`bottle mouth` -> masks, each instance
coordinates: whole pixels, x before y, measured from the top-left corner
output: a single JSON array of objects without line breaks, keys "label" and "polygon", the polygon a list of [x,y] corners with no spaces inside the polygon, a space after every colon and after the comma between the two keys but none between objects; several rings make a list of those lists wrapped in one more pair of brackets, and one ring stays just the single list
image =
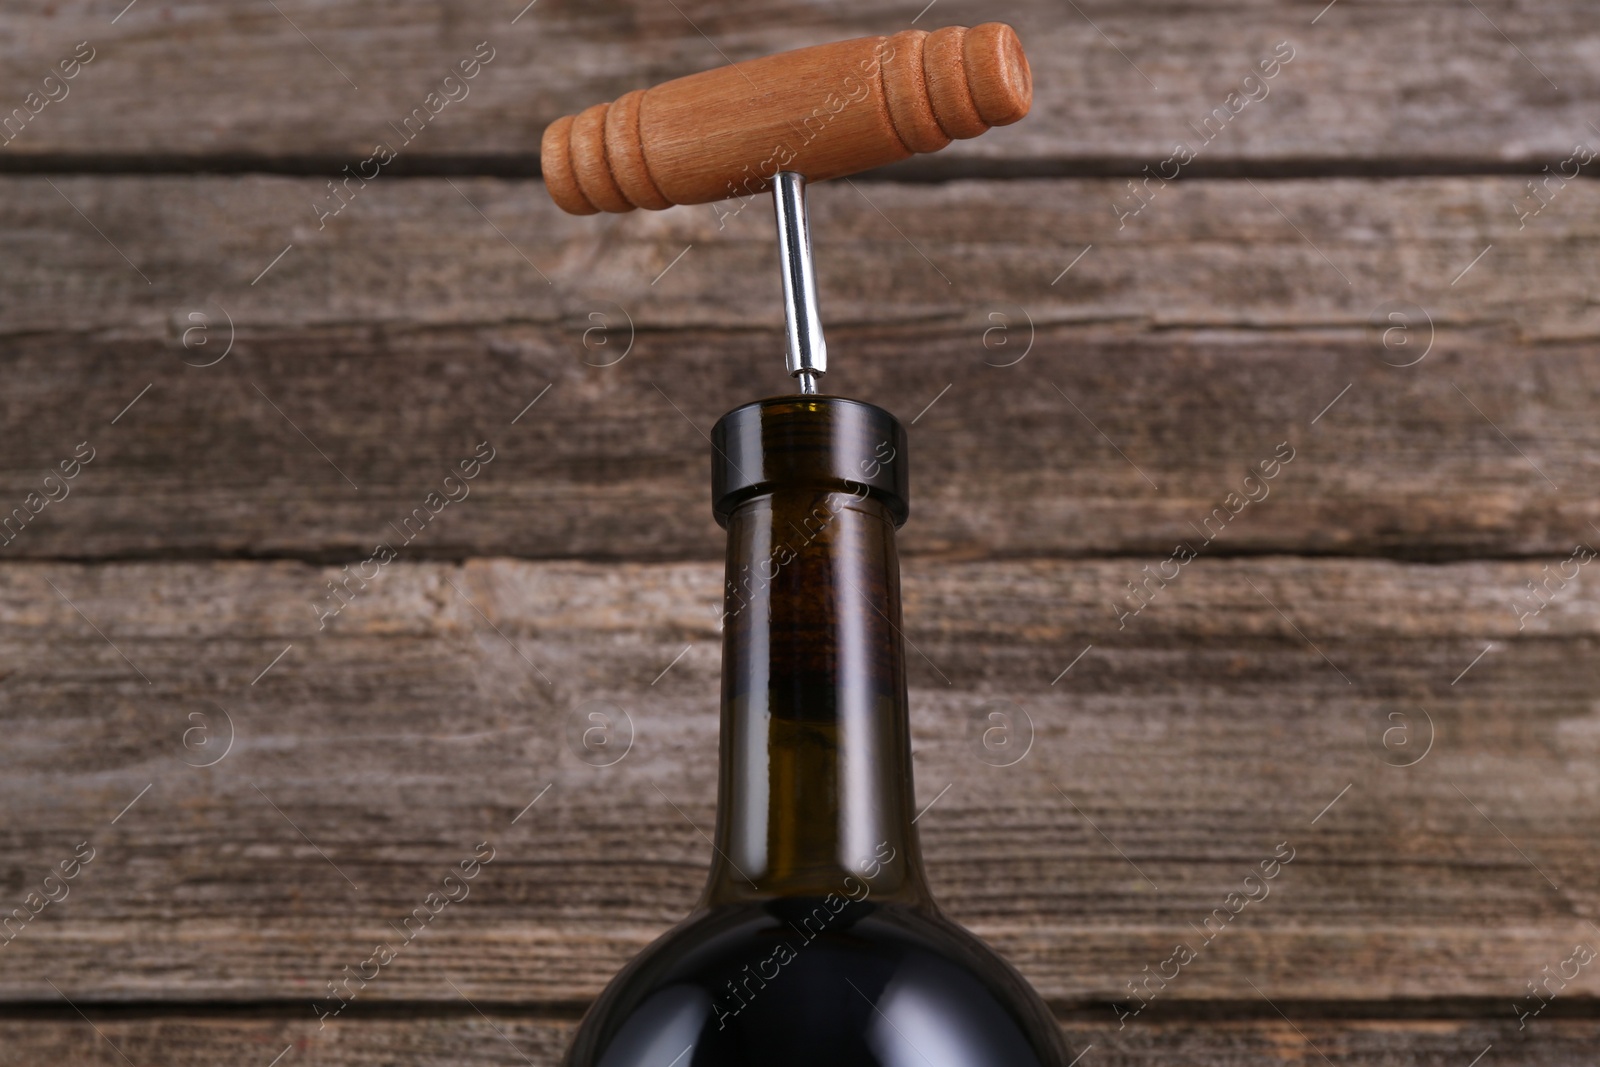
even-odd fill
[{"label": "bottle mouth", "polygon": [[877,499],[885,505],[897,528],[909,517],[909,478],[906,434],[901,423],[886,410],[865,402],[835,396],[805,395],[763,399],[734,409],[720,418],[711,432],[713,513],[723,528],[741,502],[758,495],[786,488],[829,489]]}]

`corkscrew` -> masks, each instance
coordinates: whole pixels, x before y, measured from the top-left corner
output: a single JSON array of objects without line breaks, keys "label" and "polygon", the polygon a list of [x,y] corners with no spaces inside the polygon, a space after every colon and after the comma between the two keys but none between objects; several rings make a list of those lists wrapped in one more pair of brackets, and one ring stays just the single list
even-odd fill
[{"label": "corkscrew", "polygon": [[828,365],[819,309],[806,199],[807,184],[847,176],[946,146],[1022,119],[1032,103],[1031,73],[1019,39],[1008,24],[987,23],[840,41],[746,61],[669,81],[552,121],[541,139],[541,165],[546,186],[557,205],[573,215],[650,210],[773,194],[786,319],[787,369],[803,394],[815,394]]}]

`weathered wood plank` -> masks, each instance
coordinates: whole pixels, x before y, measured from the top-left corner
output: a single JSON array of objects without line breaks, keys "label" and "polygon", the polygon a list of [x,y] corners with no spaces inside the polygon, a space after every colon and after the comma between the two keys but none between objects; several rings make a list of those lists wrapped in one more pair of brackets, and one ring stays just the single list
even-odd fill
[{"label": "weathered wood plank", "polygon": [[[1600,474],[1593,345],[1600,319],[1585,287],[1600,246],[1600,187],[1572,185],[1521,233],[1503,181],[1180,183],[1118,233],[1104,181],[873,188],[871,205],[843,186],[819,198],[817,229],[835,358],[830,387],[886,406],[914,425],[915,513],[904,543],[913,553],[1044,555],[1171,551],[1284,440],[1303,455],[1216,550],[1433,556],[1563,554],[1600,519],[1600,505],[1581,491]],[[725,409],[783,387],[772,242],[764,212],[746,211],[722,230],[698,215],[565,220],[528,183],[456,182],[517,244],[513,249],[447,183],[416,180],[371,189],[321,235],[284,221],[307,207],[310,182],[276,179],[76,179],[57,182],[157,284],[148,287],[42,179],[7,179],[0,224],[19,233],[19,254],[1,261],[8,388],[0,399],[0,501],[8,513],[82,440],[100,451],[67,500],[50,506],[2,551],[13,558],[244,554],[350,558],[416,508],[446,469],[488,439],[502,457],[415,547],[435,556],[711,558],[722,549],[706,509],[706,430]],[[1388,352],[1368,323],[1380,305],[1403,299],[1433,317],[1392,333]],[[547,287],[517,249],[559,282]],[[293,236],[294,249],[251,286]]]},{"label": "weathered wood plank", "polygon": [[[108,1041],[135,1063],[157,1062],[172,1067],[207,1067],[218,1062],[265,1063],[286,1050],[285,1067],[308,1058],[327,1067],[373,1067],[397,1063],[467,1067],[496,1064],[555,1067],[573,1026],[491,1009],[486,1019],[475,1014],[430,1018],[340,1021],[319,1033],[314,1024],[296,1020],[181,1015],[134,1019],[92,1012],[99,1034],[81,1020],[0,1021],[0,1036],[8,1050],[8,1062],[21,1066],[124,1063]],[[1293,1020],[1148,1024],[1119,1033],[1114,1026],[1074,1022],[1063,1026],[1069,1049],[1075,1054],[1093,1046],[1094,1062],[1111,1065],[1183,1065],[1207,1067],[1253,1063],[1300,1065],[1319,1060],[1318,1050],[1343,1067],[1388,1067],[1399,1062],[1425,1067],[1461,1067],[1492,1045],[1494,1056],[1528,1067],[1589,1067],[1600,1026],[1591,1021],[1564,1020],[1541,1022],[1523,1035],[1505,1020],[1323,1021],[1300,1018]]]},{"label": "weathered wood plank", "polygon": [[[148,161],[150,153],[181,157],[324,157],[331,173],[365,158],[465,58],[486,42],[494,59],[402,149],[401,162],[455,155],[530,161],[545,122],[634,88],[725,62],[842,37],[898,31],[915,19],[915,4],[836,2],[659,5],[639,2],[525,5],[505,0],[467,12],[442,0],[290,4],[241,8],[189,2],[140,4],[120,15],[88,0],[10,11],[0,23],[6,112],[45,87],[44,78],[85,39],[96,51],[58,103],[45,104],[2,151],[6,159],[67,155]],[[974,0],[945,0],[918,25],[969,24],[1002,15],[1022,32],[1035,72],[1036,106],[1027,123],[945,151],[954,161],[1117,161],[1133,169],[1168,158],[1177,140],[1201,143],[1193,129],[1231,93],[1260,92],[1241,80],[1286,40],[1295,56],[1200,154],[1199,166],[1242,160],[1554,161],[1591,132],[1586,124],[1600,95],[1600,75],[1590,59],[1598,33],[1582,0],[1509,0],[1483,10],[1438,0],[1382,4],[1348,0],[1327,13],[1287,0],[1251,0],[1232,4],[1087,1],[1075,11],[1044,0],[1009,3],[1003,13]]]},{"label": "weathered wood plank", "polygon": [[[1585,285],[1600,245],[1600,185],[1582,180],[1548,192],[1542,212],[1520,178],[1178,182],[1144,191],[1145,206],[1124,181],[1066,180],[817,187],[812,204],[823,313],[829,325],[884,328],[909,323],[965,324],[979,343],[994,311],[1041,325],[1105,324],[1168,336],[1225,330],[1364,334],[1379,306],[1400,300],[1420,305],[1440,331],[1465,331],[1528,342],[1600,339],[1600,315]],[[753,341],[781,351],[782,310],[769,205],[759,199],[721,220],[707,207],[578,219],[559,212],[536,182],[474,179],[377,180],[353,191],[340,214],[318,220],[338,200],[317,180],[267,176],[0,178],[0,230],[11,235],[0,282],[12,296],[0,311],[0,335],[50,333],[162,339],[199,364],[221,349],[178,349],[193,311],[208,317],[212,341],[226,335],[225,315],[246,334],[348,326],[379,328],[546,324],[564,328],[563,345],[576,355],[597,311],[620,332],[689,327],[761,331]],[[588,356],[596,363],[615,356],[595,333]],[[860,370],[841,352],[840,378]],[[991,363],[1013,357],[990,349]]]},{"label": "weathered wood plank", "polygon": [[[184,367],[160,344],[17,338],[9,346],[10,387],[0,401],[12,437],[0,463],[6,515],[46,487],[42,477],[84,442],[97,451],[64,500],[49,504],[0,550],[11,558],[231,555],[362,559],[486,440],[496,455],[461,503],[449,506],[412,544],[414,555],[671,559],[720,557],[723,537],[710,518],[707,432],[720,413],[775,388],[780,358],[751,336],[697,331],[639,336],[629,360],[607,369],[583,366],[566,337],[544,329],[508,327],[473,331],[382,333],[335,331],[241,340],[229,361],[205,370]],[[1600,505],[1581,491],[1600,474],[1600,429],[1593,417],[1599,369],[1589,345],[1519,346],[1452,339],[1435,363],[1400,371],[1382,365],[1360,340],[1241,334],[1190,340],[1122,336],[1113,331],[1040,328],[1030,357],[1013,369],[987,366],[979,328],[833,332],[837,379],[847,392],[884,405],[913,426],[914,510],[902,541],[910,553],[970,556],[1160,553],[1219,530],[1213,515],[1285,441],[1296,457],[1268,487],[1272,495],[1225,526],[1212,551],[1377,554],[1431,558],[1565,553],[1593,536]]]},{"label": "weathered wood plank", "polygon": [[[362,1002],[449,999],[441,974],[488,1003],[581,1004],[641,945],[690,909],[703,877],[713,802],[717,675],[714,564],[533,564],[503,560],[456,565],[392,563],[320,632],[316,607],[333,572],[295,563],[15,565],[0,570],[3,759],[0,881],[14,907],[84,840],[97,851],[71,889],[0,950],[0,999],[48,1000],[47,976],[77,1001],[310,999],[346,964],[358,963],[480,841],[497,850],[465,900],[440,917],[362,996]],[[1142,560],[909,563],[906,581],[917,769],[931,879],[951,913],[994,942],[1058,1005],[1107,1002],[1185,939],[1200,945],[1166,999],[1253,1001],[1251,982],[1286,1002],[1483,996],[1511,1004],[1542,971],[1596,938],[1583,889],[1600,875],[1592,844],[1600,787],[1593,773],[1600,602],[1580,579],[1519,631],[1512,598],[1536,564],[1198,559],[1120,631],[1111,609]],[[631,714],[633,747],[609,768],[581,762],[569,736],[587,701],[610,700]],[[1200,925],[1281,842],[1295,853],[1269,894],[1203,945]],[[1027,756],[1004,768],[977,747],[996,699],[1018,703],[1033,726]],[[1575,999],[1600,990],[1591,969],[1566,988]]]}]

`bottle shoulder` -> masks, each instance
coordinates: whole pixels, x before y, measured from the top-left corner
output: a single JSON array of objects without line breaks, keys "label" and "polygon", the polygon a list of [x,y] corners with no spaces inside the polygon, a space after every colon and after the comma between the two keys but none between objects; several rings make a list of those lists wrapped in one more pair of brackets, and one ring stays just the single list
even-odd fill
[{"label": "bottle shoulder", "polygon": [[900,1065],[1058,1067],[1066,1063],[1057,1027],[1042,1002],[1021,977],[979,939],[930,908],[834,898],[792,898],[717,907],[698,912],[658,939],[614,979],[581,1023],[567,1067],[784,1067],[827,1063],[836,1067],[896,1067]]}]

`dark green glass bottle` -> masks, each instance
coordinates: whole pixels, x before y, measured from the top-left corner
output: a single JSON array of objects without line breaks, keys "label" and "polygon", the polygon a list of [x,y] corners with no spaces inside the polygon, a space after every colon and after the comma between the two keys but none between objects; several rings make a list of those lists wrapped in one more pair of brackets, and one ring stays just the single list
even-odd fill
[{"label": "dark green glass bottle", "polygon": [[888,412],[858,401],[811,395],[765,400],[731,411],[713,431],[713,511],[728,533],[718,817],[711,876],[697,911],[646,949],[615,978],[584,1018],[566,1061],[570,1067],[1060,1067],[1066,1062],[1058,1029],[1038,995],[993,950],[939,913],[926,884],[916,837],[895,532],[909,514],[905,431]]}]

